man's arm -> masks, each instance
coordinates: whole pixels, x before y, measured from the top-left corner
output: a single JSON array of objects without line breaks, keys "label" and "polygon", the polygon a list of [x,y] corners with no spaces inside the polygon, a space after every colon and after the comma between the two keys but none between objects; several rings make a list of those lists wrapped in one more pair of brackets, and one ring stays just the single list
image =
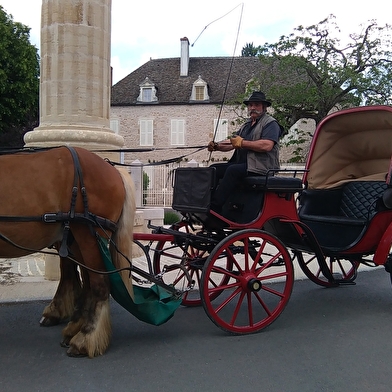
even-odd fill
[{"label": "man's arm", "polygon": [[234,148],[231,143],[230,140],[225,140],[218,143],[217,142],[217,146],[216,150],[219,151],[225,152],[233,150]]},{"label": "man's arm", "polygon": [[266,152],[271,151],[275,144],[276,143],[272,140],[264,139],[261,139],[253,141],[246,140],[242,140],[242,143],[241,148],[251,150],[257,152]]},{"label": "man's arm", "polygon": [[276,143],[278,142],[280,133],[280,128],[277,122],[273,121],[268,124],[263,130],[262,134],[262,138],[257,140],[247,140],[243,139],[239,136],[234,137],[230,139],[230,141],[234,148],[240,148],[249,150],[257,152],[267,152],[271,151]]}]

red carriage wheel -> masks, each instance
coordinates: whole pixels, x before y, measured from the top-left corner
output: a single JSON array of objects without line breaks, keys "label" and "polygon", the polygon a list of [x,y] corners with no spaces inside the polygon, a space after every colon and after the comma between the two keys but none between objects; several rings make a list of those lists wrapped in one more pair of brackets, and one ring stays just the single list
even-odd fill
[{"label": "red carriage wheel", "polygon": [[[357,275],[357,270],[360,264],[359,262],[340,258],[332,256],[326,258],[326,264],[329,270],[336,280],[349,283],[354,281]],[[320,286],[329,287],[337,287],[336,283],[328,281],[328,280],[323,274],[316,256],[311,254],[306,260],[301,252],[295,252],[299,265],[306,276],[312,281]]]},{"label": "red carriage wheel", "polygon": [[[203,269],[201,284],[202,304],[209,318],[219,327],[228,332],[236,334],[254,333],[270,325],[281,313],[285,307],[291,295],[294,279],[293,265],[289,254],[283,243],[273,235],[258,229],[247,229],[233,233],[220,242],[211,253]],[[219,286],[214,285],[213,281],[225,281]],[[221,295],[214,297],[215,291]]]},{"label": "red carriage wheel", "polygon": [[[184,293],[182,300],[182,305],[187,306],[201,306],[200,289],[200,285],[203,267],[209,255],[208,249],[208,244],[200,244],[200,249],[197,245],[197,241],[192,244],[183,243],[179,244],[164,241],[159,241],[155,249],[153,260],[154,273],[157,275],[163,271],[165,265],[177,264],[181,264],[195,284],[193,289]],[[172,284],[178,289],[183,290],[188,284],[188,280],[184,271],[178,268],[177,270],[163,274],[161,279],[167,284]],[[182,232],[195,234],[186,222],[181,222],[172,226],[171,229],[182,231]],[[214,282],[218,286],[226,282],[223,280],[219,282]],[[220,294],[216,292],[212,295],[216,296]]]}]

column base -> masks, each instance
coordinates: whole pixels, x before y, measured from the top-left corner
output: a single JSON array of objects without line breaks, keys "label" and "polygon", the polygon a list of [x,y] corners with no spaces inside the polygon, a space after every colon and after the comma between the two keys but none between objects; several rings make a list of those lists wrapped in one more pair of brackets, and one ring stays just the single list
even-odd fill
[{"label": "column base", "polygon": [[[109,129],[107,130],[92,130],[88,127],[66,128],[61,129],[59,128],[38,127],[31,131],[26,133],[24,137],[25,147],[49,147],[66,146],[81,147],[90,150],[120,150],[124,145],[124,140],[122,136],[116,134]],[[120,152],[109,153],[97,152],[97,154],[114,161],[119,161],[120,157]]]},{"label": "column base", "polygon": [[94,129],[80,126],[82,127],[57,128],[39,127],[25,134],[24,139],[27,147],[34,147],[67,145],[70,144],[91,149],[91,147],[95,148],[105,146],[112,148],[118,148],[123,147],[124,143],[123,137],[114,133],[114,132],[109,129]]}]

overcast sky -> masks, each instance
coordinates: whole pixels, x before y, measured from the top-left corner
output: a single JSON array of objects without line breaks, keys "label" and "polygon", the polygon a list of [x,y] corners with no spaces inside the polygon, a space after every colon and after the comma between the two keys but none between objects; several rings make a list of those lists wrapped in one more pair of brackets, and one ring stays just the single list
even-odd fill
[{"label": "overcast sky", "polygon": [[[120,80],[150,59],[180,57],[180,38],[187,37],[191,45],[190,50],[190,57],[229,56],[240,55],[242,47],[247,43],[252,43],[256,46],[267,42],[272,43],[277,41],[281,35],[288,35],[299,25],[308,26],[319,22],[330,14],[335,15],[337,24],[342,30],[342,40],[351,32],[360,32],[359,26],[375,18],[380,25],[392,22],[388,20],[392,10],[392,4],[383,0],[374,0],[363,3],[351,0],[330,0],[322,2],[311,0],[288,0],[272,1],[248,0],[242,3],[231,0],[225,2],[210,0],[200,0],[193,2],[174,0],[154,0],[137,2],[133,0],[112,0],[112,9],[111,64],[113,68],[114,83]],[[32,44],[40,47],[40,17],[42,0],[0,0],[0,4],[8,14],[12,15],[15,21],[23,23],[31,28],[30,36]]]}]

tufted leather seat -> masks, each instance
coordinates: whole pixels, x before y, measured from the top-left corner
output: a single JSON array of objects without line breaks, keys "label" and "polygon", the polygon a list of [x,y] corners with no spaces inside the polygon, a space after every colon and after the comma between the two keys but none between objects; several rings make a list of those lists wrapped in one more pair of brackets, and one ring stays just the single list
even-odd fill
[{"label": "tufted leather seat", "polygon": [[351,182],[345,185],[343,189],[340,210],[341,214],[347,217],[368,220],[372,218],[376,212],[376,202],[383,194],[387,188],[387,184],[384,182],[370,182],[361,181],[357,182]]},{"label": "tufted leather seat", "polygon": [[306,189],[301,196],[301,201],[299,211],[299,216],[302,222],[309,226],[322,246],[331,249],[347,249],[359,239],[364,233],[370,221],[377,212],[383,210],[388,207],[382,204],[382,199],[383,195],[387,189],[387,184],[382,181],[353,181],[345,184],[342,188],[312,190]]}]

